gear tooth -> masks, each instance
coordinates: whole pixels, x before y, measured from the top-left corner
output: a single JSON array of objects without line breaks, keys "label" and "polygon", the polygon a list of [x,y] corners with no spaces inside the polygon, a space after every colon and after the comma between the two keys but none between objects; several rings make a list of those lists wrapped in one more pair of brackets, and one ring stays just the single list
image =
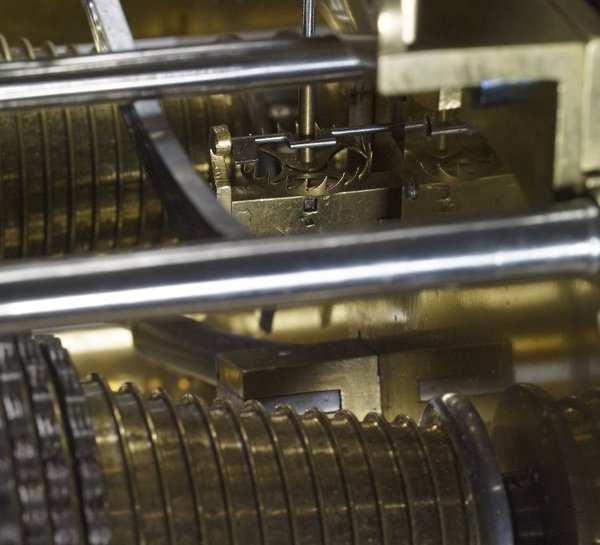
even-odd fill
[{"label": "gear tooth", "polygon": [[354,172],[348,179],[345,183],[345,185],[348,185],[353,182],[358,178],[360,170],[360,167],[357,167]]}]

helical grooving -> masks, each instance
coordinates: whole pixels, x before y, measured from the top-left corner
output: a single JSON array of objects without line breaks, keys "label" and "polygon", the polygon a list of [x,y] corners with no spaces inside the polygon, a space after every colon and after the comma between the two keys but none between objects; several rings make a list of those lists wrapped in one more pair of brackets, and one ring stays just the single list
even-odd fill
[{"label": "helical grooving", "polygon": [[[130,138],[118,104],[101,104],[90,106],[76,106],[0,114],[0,259],[108,251],[150,246],[175,242],[175,236],[169,227],[163,206],[142,166],[136,149]],[[243,131],[242,99],[224,95],[204,97],[166,99],[163,103],[165,113],[176,137],[183,142],[197,169],[206,175],[209,168],[208,127],[217,124],[230,124],[236,131]],[[0,34],[0,63],[30,60],[44,60],[76,53],[76,49],[58,50],[50,41],[37,48],[24,38],[12,46]]]},{"label": "helical grooving", "polygon": [[[51,337],[22,336],[3,340],[0,349],[0,545],[84,544],[202,545],[506,545],[531,543],[531,534],[555,544],[557,521],[541,516],[533,534],[524,514],[534,511],[545,514],[546,502],[530,503],[556,494],[543,474],[549,459],[553,470],[572,467],[572,476],[585,493],[577,499],[577,513],[565,512],[563,520],[572,533],[562,534],[560,543],[575,544],[579,538],[598,537],[598,510],[600,398],[597,391],[555,402],[534,386],[512,386],[501,398],[490,437],[473,406],[464,397],[450,394],[431,400],[418,424],[404,415],[390,421],[372,412],[362,422],[345,410],[330,416],[314,408],[299,416],[288,406],[278,406],[270,416],[256,400],[236,409],[229,401],[218,400],[211,406],[190,395],[175,403],[162,389],[145,396],[131,383],[113,392],[97,373],[80,382],[64,348]],[[527,451],[519,450],[522,430],[539,430]],[[537,447],[546,441],[555,446],[551,453]],[[537,448],[543,455],[531,459]],[[532,473],[542,477],[528,482]]]}]

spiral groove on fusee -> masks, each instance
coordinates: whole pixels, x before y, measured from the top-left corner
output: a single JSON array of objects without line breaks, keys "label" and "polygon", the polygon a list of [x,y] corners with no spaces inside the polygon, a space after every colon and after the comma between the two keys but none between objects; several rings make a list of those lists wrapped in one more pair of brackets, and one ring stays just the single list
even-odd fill
[{"label": "spiral groove on fusee", "polygon": [[[132,383],[112,393],[102,377],[95,374],[80,382],[66,352],[54,337],[21,336],[2,340],[0,349],[0,544],[191,544],[272,545],[413,544],[417,545],[506,544],[519,540],[518,528],[513,529],[507,492],[487,432],[470,403],[463,396],[447,395],[430,402],[419,424],[402,415],[391,421],[372,413],[360,422],[347,410],[331,416],[314,409],[298,416],[289,406],[279,406],[270,416],[257,401],[235,410],[227,401],[217,400],[211,407],[191,395],[176,403],[163,390],[144,397]],[[569,439],[593,477],[597,469],[598,427],[598,393],[593,391],[580,398],[572,398],[553,404],[571,433]],[[518,386],[511,389],[501,416],[510,413],[510,396],[528,395],[529,390]],[[509,418],[499,418],[494,425],[503,431]]]},{"label": "spiral groove on fusee", "polygon": [[[0,114],[0,259],[103,251],[148,246],[173,241],[162,204],[142,166],[117,104],[102,104],[91,106],[78,106]],[[225,123],[238,127],[241,116],[240,106],[232,96],[219,96],[164,100],[163,106],[171,127],[188,152],[195,166],[202,172],[208,171],[208,126]],[[26,38],[11,46],[0,34],[0,62],[49,59],[59,56],[56,46],[49,42],[36,49]],[[74,49],[67,54],[76,54]]]}]

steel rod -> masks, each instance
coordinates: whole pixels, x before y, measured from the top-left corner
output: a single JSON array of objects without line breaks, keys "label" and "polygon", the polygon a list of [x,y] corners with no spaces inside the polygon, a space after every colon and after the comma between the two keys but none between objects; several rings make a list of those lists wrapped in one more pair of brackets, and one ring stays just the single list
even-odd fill
[{"label": "steel rod", "polygon": [[296,86],[312,83],[371,77],[375,70],[374,43],[350,45],[333,37],[314,38],[306,40],[287,35],[269,39],[225,42],[158,49],[99,54],[40,61],[15,62],[0,66],[0,109],[8,109],[32,107],[38,108],[70,104],[84,104],[115,101],[128,101],[172,95],[197,94],[210,94],[278,86]]},{"label": "steel rod", "polygon": [[285,304],[338,300],[342,297],[370,295],[405,290],[478,284],[495,281],[523,281],[566,275],[592,276],[598,273],[600,265],[600,217],[598,208],[590,204],[576,203],[539,213],[424,227],[383,229],[353,233],[296,236],[209,243],[109,256],[26,262],[0,267],[0,332],[16,330],[217,310],[228,310]]},{"label": "steel rod", "polygon": [[[312,139],[315,135],[315,110],[316,102],[314,85],[306,85],[301,88],[299,94],[299,113],[298,132],[301,139]],[[315,27],[315,0],[303,0],[302,7],[302,37],[309,39],[314,37]],[[312,163],[314,158],[313,151],[310,147],[306,147],[298,151],[298,157],[301,162],[308,164]]]}]

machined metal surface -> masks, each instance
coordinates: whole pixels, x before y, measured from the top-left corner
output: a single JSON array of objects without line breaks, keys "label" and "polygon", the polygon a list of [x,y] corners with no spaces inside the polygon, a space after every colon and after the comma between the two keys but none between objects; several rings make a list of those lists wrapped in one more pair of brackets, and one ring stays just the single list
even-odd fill
[{"label": "machined metal surface", "polygon": [[464,503],[472,508],[466,512],[470,518],[468,522],[472,542],[499,545],[512,541],[513,527],[510,510],[503,484],[502,477],[495,458],[495,454],[486,429],[476,410],[467,399],[461,396],[447,394],[440,396],[436,396],[427,406],[420,420],[421,426],[436,426],[449,431],[453,448],[464,471],[463,476],[472,494],[464,497]]},{"label": "machined metal surface", "polygon": [[594,204],[578,203],[546,212],[502,218],[409,229],[390,229],[359,233],[213,243],[89,259],[70,259],[37,266],[36,262],[0,267],[0,327],[5,331],[128,318],[318,301],[400,290],[504,281],[531,280],[558,275],[595,276],[599,269],[600,243],[598,232],[599,210]]},{"label": "machined metal surface", "polygon": [[[103,505],[102,471],[99,466],[95,438],[83,399],[83,392],[65,352],[53,353],[53,339],[47,344],[24,337],[1,343],[3,348],[0,366],[0,386],[3,422],[0,426],[6,434],[2,438],[3,458],[0,462],[2,470],[2,517],[0,521],[0,541],[7,544],[34,543],[65,543],[72,544],[82,542],[104,545],[110,542],[110,528]],[[10,514],[15,505],[20,513],[15,520]]]},{"label": "machined metal surface", "polygon": [[174,371],[200,378],[206,383],[215,386],[217,378],[216,359],[220,353],[264,347],[285,349],[288,343],[257,339],[240,335],[231,334],[186,317],[179,317],[155,321],[137,322],[132,327],[132,338],[138,353]]},{"label": "machined metal surface", "polygon": [[[583,473],[589,480],[570,489],[570,499],[584,509],[569,513],[545,502],[557,482],[542,477],[536,482],[540,511],[555,517],[543,520],[540,535],[544,543],[555,543],[553,530],[561,521],[565,523],[559,543],[571,545],[587,541],[589,527],[568,525],[571,518],[584,519],[597,530],[596,501],[598,429],[597,390],[557,403],[547,399],[541,412],[528,412],[541,396],[524,385],[509,389],[496,421],[492,440],[469,400],[451,393],[435,399],[427,407],[419,424],[404,415],[389,421],[373,412],[360,421],[349,411],[339,411],[331,418],[313,408],[298,416],[289,406],[280,405],[270,414],[255,400],[236,410],[227,402],[219,399],[210,406],[190,395],[175,403],[162,389],[145,396],[130,382],[114,393],[97,373],[78,383],[65,350],[52,337],[6,337],[0,357],[0,469],[2,473],[0,538],[5,544],[56,543],[195,543],[220,544],[253,543],[397,543],[479,545],[521,543],[520,526],[524,496],[515,489],[514,472],[501,474],[493,448],[504,461],[509,451],[520,455],[524,473],[548,464],[545,454],[520,448],[522,425],[540,416],[552,424],[539,432],[556,443],[560,456],[570,455],[552,468],[568,478]],[[520,390],[530,396],[527,404],[512,402]],[[94,486],[81,480],[102,477]],[[63,494],[61,503],[52,494],[52,489]],[[25,488],[36,497],[16,492]],[[17,467],[13,480],[8,468]],[[55,472],[59,461],[65,471]],[[28,517],[37,509],[35,522]]]},{"label": "machined metal surface", "polygon": [[279,38],[252,42],[235,40],[230,43],[224,43],[94,55],[43,62],[17,63],[0,71],[4,85],[0,87],[0,104],[1,108],[44,107],[69,104],[135,100],[171,94],[210,94],[263,88],[267,86],[294,86],[315,82],[327,82],[372,77],[376,66],[372,58],[373,43],[369,42],[361,47],[353,47],[332,37],[316,38],[304,41],[286,35]]},{"label": "machined metal surface", "polygon": [[[588,189],[597,197],[600,15],[585,0],[416,1],[326,0],[319,5],[331,32],[315,26],[313,0],[303,1],[303,39],[298,34],[301,4],[289,13],[296,30],[246,39],[231,35],[197,40],[181,36],[143,46],[134,40],[126,19],[154,1],[83,0],[99,54],[86,46],[0,48],[13,62],[0,65],[0,253],[8,257],[117,250],[182,240],[180,246],[82,258],[28,261],[0,266],[0,333],[83,325],[94,348],[79,346],[83,369],[110,373],[106,380],[97,372],[80,384],[66,353],[54,339],[26,334],[0,339],[0,545],[243,544],[582,545],[600,540],[598,391],[556,401],[532,386],[508,386],[518,381],[544,384],[555,398],[599,383],[600,214],[597,202],[575,201]],[[201,27],[185,17],[197,0],[158,6],[164,20],[153,27],[172,27],[171,14],[187,32]],[[237,29],[246,9],[223,0],[216,17],[204,2],[201,18]],[[214,398],[215,387],[229,399],[210,406],[192,395],[174,402],[162,387]],[[119,323],[128,345],[112,344],[93,322]],[[214,123],[209,112],[218,103],[237,119]],[[135,142],[122,145],[121,111]],[[264,14],[264,22],[275,19],[282,6]],[[76,347],[76,331],[61,332]]]},{"label": "machined metal surface", "polygon": [[[300,88],[299,99],[299,112],[298,131],[300,138],[313,138],[316,130],[315,109],[315,90],[313,86],[308,85]],[[303,0],[302,9],[302,34],[303,38],[313,38],[315,31],[315,0]],[[309,164],[313,162],[313,152],[309,147],[298,151],[300,161]]]},{"label": "machined metal surface", "polygon": [[[2,258],[25,257],[123,249],[170,243],[176,239],[175,233],[168,227],[163,205],[141,164],[135,147],[122,120],[118,105],[110,104],[26,111],[0,114],[0,152],[2,159],[0,165],[2,213],[0,223],[0,254]],[[244,110],[239,97],[221,95],[186,99],[167,99],[162,106],[175,136],[185,148],[197,170],[207,173],[209,159],[206,127],[216,122],[228,122],[243,130],[240,113]],[[24,38],[12,46],[0,36],[0,58],[4,61],[3,66],[26,59],[54,58],[59,52],[53,44],[47,43],[41,48],[36,48]]]},{"label": "machined metal surface", "polygon": [[[158,193],[170,214],[171,220],[181,239],[208,237],[212,236],[235,237],[244,236],[245,230],[219,205],[205,179],[197,172],[189,156],[173,132],[159,102],[155,100],[134,102],[123,107],[123,115],[139,151],[140,156]],[[119,0],[83,0],[83,4],[98,52],[114,52],[135,50],[135,42]]]},{"label": "machined metal surface", "polygon": [[[260,310],[246,310],[198,316],[214,327],[258,338],[298,344],[300,350],[309,350],[313,343],[313,357],[318,357],[319,343],[333,341],[352,343],[358,338],[379,358],[382,410],[387,418],[403,413],[417,419],[428,400],[449,390],[467,395],[486,422],[491,422],[497,402],[497,395],[515,381],[538,384],[554,397],[562,397],[600,383],[599,351],[600,347],[597,320],[600,293],[594,279],[555,279],[535,282],[467,287],[455,289],[430,289],[315,305],[276,309],[269,332],[260,328]],[[390,349],[379,344],[389,340]]]},{"label": "machined metal surface", "polygon": [[[171,129],[159,103],[152,101],[140,101],[125,107],[124,114],[150,178],[170,216],[178,238],[185,239],[212,236],[243,237],[246,230],[219,205],[207,183],[196,170]],[[189,62],[198,59],[209,64],[204,71],[207,93],[223,92],[228,84],[231,90],[238,90],[245,85],[242,81],[245,77],[252,87],[274,84],[278,76],[281,84],[288,85],[295,82],[296,72],[321,76],[321,80],[342,79],[366,73],[367,63],[342,44],[328,40],[315,42],[307,57],[291,60],[280,54],[284,49],[298,46],[299,42],[289,37],[283,37],[241,45],[237,40],[206,46],[195,52],[185,48],[163,50],[160,64],[170,72],[182,61]],[[119,51],[135,49],[135,44],[118,2],[90,2],[85,4],[98,49],[102,51]],[[86,61],[78,63],[75,59],[47,61],[57,63],[66,61],[62,69],[39,63],[29,76],[36,80],[36,86],[26,85],[15,96],[22,98],[24,89],[41,88],[39,78],[44,71],[52,77],[58,76],[56,83],[75,98],[77,104],[86,94],[85,87],[95,95],[107,81],[106,65],[101,67],[95,82],[80,71],[102,56],[89,56]],[[111,63],[116,77],[112,82],[125,91],[140,84],[140,63],[149,51],[142,51],[137,54],[125,53]],[[160,85],[156,66],[147,65],[148,91],[136,96],[121,96],[110,91],[106,94],[96,96],[92,101],[150,97]],[[190,69],[193,65],[189,64],[180,72],[181,82],[189,93]],[[222,58],[224,73],[213,62],[223,47],[229,51],[229,58]],[[12,64],[9,70],[17,69],[16,78],[22,82],[29,77],[18,70],[17,64]],[[79,79],[79,84],[64,79],[72,70]],[[46,103],[37,95],[29,105],[41,106]],[[51,96],[57,97],[51,85],[44,90]],[[59,104],[64,101],[51,99],[50,103]],[[273,59],[269,52],[279,56],[280,60]],[[324,61],[329,53],[331,62]],[[336,47],[342,55],[336,57]],[[266,81],[260,82],[260,76],[266,77]],[[129,67],[124,57],[129,57]],[[127,83],[132,74],[134,79]]]},{"label": "machined metal surface", "polygon": [[377,353],[368,342],[353,340],[344,342],[298,345],[293,344],[256,346],[243,349],[222,350],[216,358],[217,386],[217,397],[229,399],[237,408],[250,400],[257,400],[272,408],[279,404],[288,404],[298,412],[315,407],[327,413],[333,413],[339,409],[349,410],[359,418],[364,418],[369,412],[382,412],[379,358]]},{"label": "machined metal surface", "polygon": [[[514,385],[501,397],[492,427],[492,437],[502,471],[512,475],[513,486],[509,487],[515,519],[515,529],[519,543],[530,543],[539,540],[550,545],[562,543],[594,543],[600,534],[600,490],[598,486],[599,467],[596,454],[592,454],[600,444],[600,434],[597,421],[599,410],[598,392],[594,390],[579,396],[566,397],[557,404],[541,389],[532,385]],[[528,495],[522,492],[530,489]],[[521,477],[515,481],[514,475]]]},{"label": "machined metal surface", "polygon": [[[251,3],[244,3],[242,10],[238,0],[210,1],[208,5],[203,0],[179,1],[165,3],[160,0],[125,0],[125,11],[130,23],[134,36],[141,39],[153,39],[168,36],[202,36],[237,32],[241,30],[256,31],[263,31],[275,28],[291,28],[298,24],[297,5],[294,0],[256,0]],[[29,36],[38,43],[48,39],[60,43],[86,43],[91,36],[80,3],[69,0],[55,0],[51,2],[44,0],[24,0],[17,3],[5,3],[0,6],[0,18],[4,21],[10,21],[10,28],[6,31],[12,41],[22,36]],[[217,9],[220,16],[207,16]]]},{"label": "machined metal surface", "polygon": [[[141,169],[138,158],[115,106],[88,107],[59,109],[0,115],[2,160],[0,168],[2,183],[2,209],[0,254],[3,258],[61,254],[156,244],[168,238],[162,205]],[[57,54],[55,46],[49,43],[37,50],[25,38],[12,47],[0,36],[2,65],[26,59],[53,58]]]},{"label": "machined metal surface", "polygon": [[319,14],[324,18],[330,28],[336,32],[345,34],[362,36],[376,33],[377,5],[370,0],[345,0],[341,1],[331,0],[327,0],[318,3]]},{"label": "machined metal surface", "polygon": [[[600,31],[600,18],[594,8],[584,2],[574,2],[538,0],[526,3],[510,0],[494,2],[467,2],[460,0],[445,3],[443,12],[427,2],[420,2],[416,41],[408,50],[399,35],[409,15],[401,10],[406,1],[400,3],[392,1],[383,4],[379,19],[378,90],[389,96],[441,90],[448,87],[456,89],[477,88],[504,84],[508,87],[535,81],[556,83],[558,87],[556,104],[546,101],[546,116],[555,117],[556,125],[553,146],[552,180],[554,189],[573,187],[580,189],[587,174],[598,169],[597,141],[598,111],[598,38]],[[536,145],[529,136],[520,141],[519,131],[512,130],[502,138],[509,144],[515,134],[520,147]],[[516,115],[522,124],[528,124],[530,117],[517,111]],[[487,128],[491,135],[501,127],[501,123]],[[489,123],[484,117],[480,126],[483,131]]]}]

